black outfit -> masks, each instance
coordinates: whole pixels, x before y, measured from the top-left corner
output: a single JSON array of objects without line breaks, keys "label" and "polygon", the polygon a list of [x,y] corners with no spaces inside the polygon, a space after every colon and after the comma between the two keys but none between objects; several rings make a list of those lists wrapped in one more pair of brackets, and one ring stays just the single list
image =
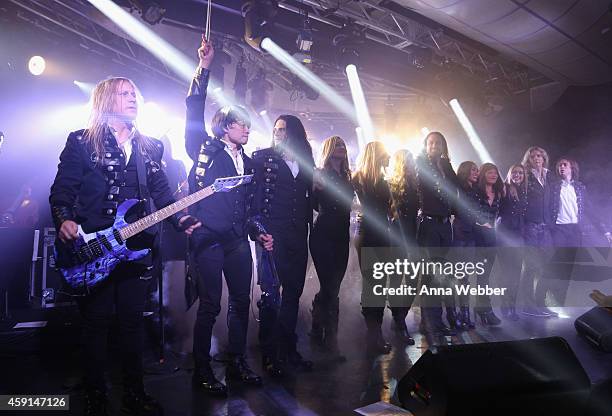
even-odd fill
[{"label": "black outfit", "polygon": [[[391,193],[392,199],[393,217],[391,223],[391,246],[401,246],[403,254],[408,257],[416,253],[412,249],[416,247],[416,230],[418,206],[418,200],[416,187],[405,184],[406,188],[401,192],[397,192],[394,188]],[[394,330],[399,337],[410,345],[414,345],[414,340],[408,332],[405,320],[414,301],[416,295],[404,295],[398,300],[394,297],[389,298],[389,302],[394,320]],[[389,283],[391,287],[399,287],[400,284],[406,284],[417,289],[418,283],[418,279],[392,279]]]},{"label": "black outfit", "polygon": [[479,199],[478,192],[474,187],[464,186],[459,188],[458,195],[458,200],[456,205],[455,216],[452,227],[453,231],[453,246],[458,247],[472,247],[476,245],[476,225],[479,208]]},{"label": "black outfit", "polygon": [[[371,293],[373,280],[369,277],[373,275],[371,270],[364,269],[362,249],[388,247],[390,246],[390,225],[389,218],[391,199],[391,192],[388,184],[381,175],[375,186],[363,184],[355,176],[353,183],[361,205],[361,215],[355,242],[362,273],[362,293]],[[369,352],[381,352],[386,353],[390,351],[390,346],[385,341],[382,334],[382,325],[384,313],[384,306],[372,307],[362,306],[362,313],[365,319],[368,332],[367,337]],[[405,318],[405,311],[397,308],[392,308],[392,312],[396,317],[399,313],[398,320]]]},{"label": "black outfit", "polygon": [[349,178],[339,174],[333,168],[320,171],[323,183],[323,189],[315,189],[313,193],[314,207],[318,212],[309,241],[310,250],[320,285],[320,291],[315,295],[312,305],[312,328],[311,335],[315,341],[320,342],[331,349],[337,349],[337,340],[339,305],[339,295],[340,287],[346,271],[349,255],[349,234],[351,203],[353,198],[354,190]]},{"label": "black outfit", "polygon": [[[193,232],[190,242],[190,257],[195,263],[195,269],[198,276],[197,291],[200,301],[194,331],[194,357],[196,368],[196,377],[201,376],[205,390],[217,392],[207,384],[218,382],[210,377],[210,352],[213,327],[221,308],[222,273],[225,277],[229,293],[228,322],[228,354],[241,360],[245,352],[249,317],[250,293],[252,274],[252,260],[247,230],[247,215],[251,188],[241,185],[227,192],[218,192],[193,205],[190,212],[204,224]],[[185,140],[187,152],[195,162],[188,177],[191,194],[211,185],[216,179],[238,175],[232,156],[226,150],[226,144],[220,140],[207,136],[204,123],[204,113],[209,71],[201,68],[193,81],[186,103],[187,108]],[[243,159],[245,174],[251,171],[250,159],[239,150],[239,157]],[[242,381],[259,383],[261,380],[246,380]]]},{"label": "black outfit", "polygon": [[[453,234],[453,246],[461,249],[457,251],[457,255],[463,257],[456,260],[463,261],[473,260],[475,253],[477,226],[478,216],[480,200],[478,192],[474,186],[459,186],[457,203],[455,204],[454,219],[452,226]],[[469,305],[470,295],[457,295],[457,299],[460,309],[458,320],[458,326],[462,329],[469,329],[475,326],[472,320]],[[469,286],[469,276],[467,276],[457,282],[463,286]],[[453,324],[452,320],[448,322],[452,328]]]},{"label": "black outfit", "polygon": [[[442,157],[437,164],[423,153],[416,158],[417,188],[419,200],[419,216],[417,222],[417,243],[422,247],[451,247],[453,240],[450,217],[457,192],[457,177],[448,159]],[[447,328],[443,325],[441,317],[442,313],[441,302],[445,303],[447,307],[447,319],[451,325],[456,321],[454,297],[442,297],[430,295],[421,300],[423,321],[422,328],[425,332],[430,334],[447,333]],[[424,275],[421,282],[431,287],[450,284],[449,281],[438,282],[433,276]]]},{"label": "black outfit", "polygon": [[[485,190],[480,190],[476,192],[479,199],[477,219],[477,224],[489,224],[491,228],[475,225],[475,242],[479,252],[486,259],[485,273],[479,276],[477,280],[478,284],[482,286],[489,285],[490,277],[496,254],[496,226],[499,215],[502,202],[502,195],[496,194],[490,204]],[[500,321],[492,311],[490,295],[481,295],[476,297],[476,304],[475,311],[480,317],[483,324],[488,325],[499,325]]]},{"label": "black outfit", "polygon": [[544,264],[548,255],[546,247],[550,247],[551,243],[550,233],[548,225],[550,221],[550,184],[553,179],[551,173],[547,170],[542,185],[532,172],[527,172],[526,177],[527,182],[526,207],[524,220],[523,237],[525,245],[529,247],[525,257],[525,267],[521,282],[521,291],[524,308],[523,312],[529,315],[542,316],[549,316],[537,308],[544,306],[544,300],[541,296],[537,297],[534,288],[534,283],[541,278]]},{"label": "black outfit", "polygon": [[500,211],[500,221],[498,225],[498,232],[497,245],[504,248],[499,251],[502,268],[502,286],[507,289],[506,294],[502,299],[502,314],[511,319],[515,320],[519,317],[516,313],[516,299],[521,277],[521,272],[523,261],[523,235],[524,219],[526,208],[526,192],[522,186],[516,188],[517,192],[517,197],[512,196],[508,186],[506,186],[506,196],[503,198]]},{"label": "black outfit", "polygon": [[[71,133],[61,154],[57,175],[52,186],[49,200],[54,221],[58,232],[63,221],[71,220],[80,224],[86,233],[109,227],[113,224],[117,206],[129,198],[149,198],[140,192],[137,171],[137,158],[143,157],[146,170],[146,188],[142,192],[149,193],[157,207],[165,207],[174,201],[164,173],[160,168],[163,145],[155,139],[141,138],[152,141],[154,149],[150,154],[140,155],[136,139],[132,141],[132,152],[128,163],[111,132],[107,129],[104,144],[104,157],[98,162],[92,147],[83,140],[84,130]],[[151,258],[136,262],[120,264],[103,283],[90,294],[79,299],[78,303],[83,319],[83,336],[85,352],[86,390],[104,393],[106,389],[104,379],[107,345],[107,336],[113,314],[114,306],[118,315],[125,390],[134,393],[138,397],[144,397],[142,360],[143,336],[143,315],[147,285],[143,277]],[[179,213],[171,218],[173,225],[178,228]]]},{"label": "black outfit", "polygon": [[[296,348],[297,340],[296,328],[300,298],[304,289],[308,252],[308,232],[312,222],[313,214],[311,198],[312,188],[312,174],[313,164],[307,167],[300,163],[298,175],[294,177],[288,165],[277,150],[272,147],[253,152],[252,156],[255,167],[256,190],[253,202],[252,213],[261,223],[274,240],[273,258],[282,290],[280,305],[270,305],[263,297],[258,303],[260,310],[260,326],[259,335],[264,361],[273,360],[281,362],[300,358]],[[258,261],[258,274],[260,281],[263,273],[262,262]]]},{"label": "black outfit", "polygon": [[[574,263],[576,255],[576,247],[582,246],[582,224],[585,218],[586,188],[582,182],[578,181],[564,182],[559,178],[555,178],[550,187],[550,207],[549,230],[551,238],[551,243],[555,248],[555,258],[561,261],[552,261],[546,271],[544,278],[539,281],[536,287],[536,299],[545,299],[547,292],[551,292],[559,304],[563,307],[571,277],[572,269],[570,265]],[[577,213],[577,222],[561,224],[558,217],[561,206],[561,190],[562,186],[572,186],[576,195]]]}]

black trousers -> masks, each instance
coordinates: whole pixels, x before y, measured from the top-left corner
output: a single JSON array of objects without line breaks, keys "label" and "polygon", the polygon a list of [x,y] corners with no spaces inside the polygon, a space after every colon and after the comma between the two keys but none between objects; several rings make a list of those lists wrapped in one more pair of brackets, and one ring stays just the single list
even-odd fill
[{"label": "black trousers", "polygon": [[[273,258],[281,286],[281,297],[278,311],[271,311],[260,308],[260,320],[259,339],[263,355],[273,356],[296,350],[297,338],[296,329],[300,298],[303,292],[308,258],[308,225],[296,226],[290,224],[285,227],[270,227],[268,230],[274,238]],[[258,260],[258,273],[262,273],[261,262]]]},{"label": "black trousers", "polygon": [[[478,257],[475,261],[486,261],[485,273],[477,277],[477,284],[481,286],[489,285],[491,272],[494,265],[497,252],[496,247],[497,243],[496,232],[495,228],[489,228],[478,226],[476,226],[475,239]],[[492,310],[490,295],[477,295],[475,309],[478,312],[484,312]]]},{"label": "black trousers", "polygon": [[123,374],[124,388],[140,391],[143,389],[143,369],[142,360],[143,338],[143,315],[148,285],[148,281],[140,278],[146,268],[140,264],[130,263],[122,263],[111,274],[106,282],[96,289],[92,294],[78,299],[78,306],[83,319],[83,328],[82,332],[84,347],[85,388],[89,390],[95,389],[103,392],[107,391],[104,377],[108,348],[107,339],[114,312],[118,315],[120,346]]},{"label": "black trousers", "polygon": [[559,306],[565,306],[565,302],[573,268],[570,266],[574,263],[576,256],[576,248],[582,246],[582,236],[579,224],[556,224],[549,227],[552,244],[554,247],[554,254],[550,262],[545,268],[543,276],[537,283],[535,295],[537,301],[544,302],[547,294],[548,293],[552,294]]},{"label": "black trousers", "polygon": [[524,272],[521,278],[520,287],[520,291],[523,304],[527,307],[544,306],[544,299],[541,295],[541,290],[536,294],[536,289],[539,280],[543,279],[544,268],[550,256],[550,247],[552,244],[549,228],[544,224],[526,222],[523,231],[524,242],[526,247],[524,265]]},{"label": "black trousers", "polygon": [[[420,247],[448,247],[452,246],[453,240],[453,235],[450,221],[442,221],[438,219],[431,219],[424,216],[417,219],[417,242]],[[427,330],[435,332],[437,328],[442,325],[442,303],[448,307],[455,308],[455,303],[454,296],[447,296],[429,295],[421,298],[423,325]],[[450,278],[442,280],[430,275],[422,275],[421,280],[421,286],[426,285],[431,288],[448,286],[452,283]]]},{"label": "black trousers", "polygon": [[197,284],[200,301],[194,329],[194,357],[196,369],[208,365],[211,358],[210,353],[212,333],[216,318],[221,310],[222,280],[223,273],[229,290],[228,323],[228,353],[234,355],[241,355],[245,353],[248,326],[252,272],[252,259],[249,242],[246,238],[227,243],[204,246],[194,245],[192,255],[196,262],[198,278]]},{"label": "black trousers", "polygon": [[309,240],[310,251],[317,274],[320,285],[320,291],[315,295],[314,302],[327,309],[336,302],[347,267],[349,255],[349,247],[348,230],[346,230],[346,238],[340,238],[330,234],[330,230],[315,226]]},{"label": "black trousers", "polygon": [[516,301],[520,283],[523,263],[525,252],[522,233],[520,229],[512,229],[504,227],[499,230],[498,243],[499,250],[498,250],[501,266],[501,287],[508,289],[502,299],[502,306],[507,308],[516,306]]}]

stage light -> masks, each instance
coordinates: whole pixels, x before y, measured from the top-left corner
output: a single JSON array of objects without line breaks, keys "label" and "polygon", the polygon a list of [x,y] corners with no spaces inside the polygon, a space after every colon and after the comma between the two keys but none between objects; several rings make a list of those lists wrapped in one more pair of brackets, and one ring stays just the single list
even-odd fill
[{"label": "stage light", "polygon": [[76,80],[75,81],[74,79],[73,84],[77,87],[88,97],[90,96],[95,86],[93,83],[84,82]]},{"label": "stage light", "polygon": [[366,143],[370,141],[374,140],[374,128],[365,97],[359,77],[356,66],[352,64],[346,66],[346,72],[348,79],[354,105],[360,125],[363,129],[363,133]]},{"label": "stage light", "polygon": [[430,130],[426,127],[422,127],[421,129],[421,133],[425,136],[427,136],[430,132]]},{"label": "stage light", "polygon": [[484,145],[472,124],[460,104],[458,100],[454,98],[449,101],[449,103],[459,122],[466,133],[482,164],[483,163],[488,162],[495,163],[493,159]]},{"label": "stage light", "polygon": [[345,98],[341,96],[332,88],[311,71],[292,57],[284,50],[269,38],[264,38],[261,43],[261,47],[267,51],[273,57],[301,79],[309,86],[319,93],[327,101],[337,109],[344,114],[357,125],[359,124],[353,106]]},{"label": "stage light", "polygon": [[359,147],[358,152],[359,154],[363,152],[365,148],[366,143],[362,128],[360,127],[356,127],[355,130],[357,138],[358,146]]},{"label": "stage light", "polygon": [[[197,63],[178,50],[139,21],[116,4],[109,0],[88,0],[91,4],[99,10],[113,22],[140,44],[180,76],[185,82],[191,82]],[[224,97],[222,93],[215,93],[214,90],[216,83],[211,80],[209,85],[216,101],[224,106],[229,104],[228,100]]]},{"label": "stage light", "polygon": [[308,64],[312,63],[311,49],[314,42],[313,35],[313,30],[309,19],[307,13],[304,20],[302,31],[301,29],[298,35],[296,42],[297,47],[298,51],[292,55],[300,62],[304,64]]},{"label": "stage light", "polygon": [[241,8],[245,26],[244,35],[244,39],[246,43],[255,49],[261,51],[262,45],[262,40],[269,35],[268,27],[278,13],[278,2],[274,0],[249,0],[244,2]]},{"label": "stage light", "polygon": [[259,112],[259,115],[263,117],[264,116],[267,114],[267,110],[263,110]]},{"label": "stage light", "polygon": [[340,68],[343,68],[351,64],[359,67],[360,61],[360,48],[364,45],[366,40],[365,35],[365,27],[360,27],[354,24],[346,24],[332,39],[332,43],[336,48],[336,55],[337,63]]},{"label": "stage light", "polygon": [[139,130],[145,135],[158,138],[164,135],[168,132],[170,126],[169,119],[166,112],[155,102],[145,102],[142,106],[139,112],[138,119],[137,118]]},{"label": "stage light", "polygon": [[29,59],[28,64],[28,68],[31,74],[36,76],[40,76],[45,70],[46,66],[46,63],[44,58],[40,56],[33,56]]}]

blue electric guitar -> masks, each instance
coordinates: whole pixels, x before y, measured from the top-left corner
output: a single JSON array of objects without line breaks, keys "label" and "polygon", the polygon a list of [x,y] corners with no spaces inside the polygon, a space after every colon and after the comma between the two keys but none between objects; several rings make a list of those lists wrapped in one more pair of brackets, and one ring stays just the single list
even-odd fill
[{"label": "blue electric guitar", "polygon": [[129,209],[138,203],[138,199],[129,199],[125,201],[118,207],[115,222],[111,227],[89,234],[85,233],[79,224],[78,231],[80,237],[67,245],[56,239],[55,248],[56,263],[67,284],[77,293],[86,293],[107,279],[111,272],[119,263],[139,260],[149,254],[150,249],[130,250],[126,244],[127,240],[176,213],[217,192],[227,192],[238,186],[251,182],[252,175],[218,178],[213,184],[145,217],[131,223],[127,223],[125,216]]}]

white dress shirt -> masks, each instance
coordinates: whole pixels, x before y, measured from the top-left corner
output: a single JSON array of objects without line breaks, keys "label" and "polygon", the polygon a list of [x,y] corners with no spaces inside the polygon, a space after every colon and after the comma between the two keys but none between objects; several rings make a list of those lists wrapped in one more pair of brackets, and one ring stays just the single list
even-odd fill
[{"label": "white dress shirt", "polygon": [[572,182],[563,180],[561,185],[560,196],[560,203],[559,212],[556,220],[556,224],[574,224],[578,223],[578,209],[576,192]]},{"label": "white dress shirt", "polygon": [[226,141],[222,140],[225,144],[225,150],[230,156],[231,157],[238,175],[244,175],[244,169],[243,150],[240,148],[235,156],[230,146]]}]

